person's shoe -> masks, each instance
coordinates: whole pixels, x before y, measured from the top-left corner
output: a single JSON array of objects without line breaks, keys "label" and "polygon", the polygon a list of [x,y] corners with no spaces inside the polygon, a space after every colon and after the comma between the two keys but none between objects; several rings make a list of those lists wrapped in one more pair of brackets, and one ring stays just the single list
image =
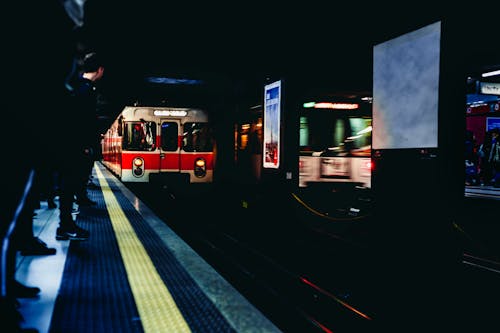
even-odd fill
[{"label": "person's shoe", "polygon": [[37,297],[41,290],[37,287],[33,287],[27,286],[21,283],[16,280],[14,280],[14,281],[11,287],[12,287],[12,294],[17,298],[33,298]]},{"label": "person's shoe", "polygon": [[48,199],[47,201],[48,207],[49,209],[53,209],[57,208],[57,206],[54,200],[52,199]]},{"label": "person's shoe", "polygon": [[80,206],[90,206],[95,205],[98,203],[94,201],[87,197],[83,197],[76,200],[76,203]]},{"label": "person's shoe", "polygon": [[16,333],[39,333],[39,330],[35,328],[18,328],[20,329],[14,332]]},{"label": "person's shoe", "polygon": [[33,255],[53,255],[57,252],[55,248],[49,248],[46,243],[37,237],[32,237],[34,238],[27,243],[29,244],[25,244],[23,248],[20,250],[20,254],[24,256]]},{"label": "person's shoe", "polygon": [[89,232],[86,230],[75,225],[74,226],[69,228],[65,228],[59,227],[56,232],[56,240],[80,240],[78,241],[87,240],[89,237]]},{"label": "person's shoe", "polygon": [[7,331],[13,333],[38,333],[39,331],[33,328],[22,328],[21,323],[25,322],[24,316],[19,312],[17,304],[19,302],[16,298],[10,297],[6,297],[1,299],[0,304],[0,315],[2,319],[2,323],[3,331]]}]

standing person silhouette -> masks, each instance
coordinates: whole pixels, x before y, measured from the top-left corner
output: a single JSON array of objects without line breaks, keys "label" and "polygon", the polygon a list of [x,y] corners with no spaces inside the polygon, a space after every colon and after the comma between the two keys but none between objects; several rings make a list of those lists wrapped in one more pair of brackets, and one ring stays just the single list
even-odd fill
[{"label": "standing person silhouette", "polygon": [[85,147],[86,167],[82,169],[82,182],[76,194],[77,200],[77,204],[85,206],[97,204],[87,196],[86,188],[92,176],[92,170],[95,162],[99,154],[100,136],[98,132],[97,117],[96,119],[98,92],[98,85],[104,74],[104,65],[101,59],[96,52],[90,52],[85,55],[83,61],[83,74],[76,80],[75,89],[75,95],[78,100],[79,106],[82,112],[89,116],[88,122],[89,130],[85,140],[89,140]]},{"label": "standing person silhouette", "polygon": [[479,147],[478,152],[480,172],[480,179],[481,185],[489,185],[491,178],[492,167],[489,161],[492,143],[492,135],[491,131],[486,131],[483,142]]},{"label": "standing person silhouette", "polygon": [[84,56],[82,74],[73,82],[70,107],[76,116],[77,124],[71,122],[65,125],[71,128],[71,145],[68,156],[61,162],[63,166],[61,173],[62,181],[60,203],[60,220],[55,239],[62,240],[87,240],[90,233],[77,225],[72,216],[73,203],[75,198],[78,205],[87,206],[97,204],[87,196],[86,187],[95,159],[94,154],[96,149],[98,133],[96,113],[97,107],[97,82],[102,79],[104,72],[104,66],[98,54],[92,51]]},{"label": "standing person silhouette", "polygon": [[491,166],[491,184],[495,187],[500,187],[500,129],[496,127],[491,130],[492,139],[491,140],[491,148],[488,160]]}]

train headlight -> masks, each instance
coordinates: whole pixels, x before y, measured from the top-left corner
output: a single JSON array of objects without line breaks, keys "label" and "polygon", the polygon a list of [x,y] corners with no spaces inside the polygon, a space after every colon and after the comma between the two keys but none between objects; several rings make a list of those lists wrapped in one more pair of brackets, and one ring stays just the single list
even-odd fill
[{"label": "train headlight", "polygon": [[194,173],[196,177],[204,177],[206,174],[206,162],[204,158],[197,158],[194,163]]},{"label": "train headlight", "polygon": [[140,157],[135,157],[133,160],[132,164],[133,164],[132,168],[132,172],[135,177],[140,177],[144,175],[144,160]]}]

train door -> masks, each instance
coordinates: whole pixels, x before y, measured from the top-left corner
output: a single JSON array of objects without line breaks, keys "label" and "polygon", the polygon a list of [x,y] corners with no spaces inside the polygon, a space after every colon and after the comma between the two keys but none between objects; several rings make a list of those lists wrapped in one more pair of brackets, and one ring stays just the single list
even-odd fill
[{"label": "train door", "polygon": [[160,143],[159,147],[160,151],[160,172],[180,172],[181,168],[180,150],[181,144],[181,131],[180,133],[181,124],[179,120],[171,119],[162,119],[160,122]]}]

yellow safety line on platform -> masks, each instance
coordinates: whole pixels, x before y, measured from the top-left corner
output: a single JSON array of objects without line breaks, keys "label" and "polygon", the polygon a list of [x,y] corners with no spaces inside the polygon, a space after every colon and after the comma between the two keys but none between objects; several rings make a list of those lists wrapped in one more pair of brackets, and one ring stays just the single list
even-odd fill
[{"label": "yellow safety line on platform", "polygon": [[160,277],[155,267],[118,202],[101,171],[96,167],[97,174],[106,205],[116,237],[132,291],[141,320],[142,325],[146,333],[173,332],[192,332],[184,319],[170,293]]}]

